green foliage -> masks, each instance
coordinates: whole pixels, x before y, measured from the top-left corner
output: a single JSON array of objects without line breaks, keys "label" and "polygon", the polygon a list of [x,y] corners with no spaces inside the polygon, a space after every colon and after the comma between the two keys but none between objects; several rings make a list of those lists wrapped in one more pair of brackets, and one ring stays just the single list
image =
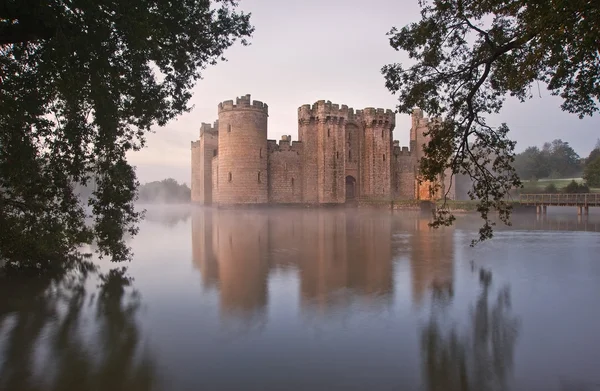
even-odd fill
[{"label": "green foliage", "polygon": [[522,153],[515,155],[515,160],[513,165],[519,176],[521,178],[525,180],[532,180],[540,178],[546,178],[549,174],[547,165],[545,163],[545,156],[543,155],[538,147],[533,146],[527,148]]},{"label": "green foliage", "polygon": [[554,183],[551,183],[544,188],[544,193],[551,194],[553,194],[558,193],[558,189]]},{"label": "green foliage", "polygon": [[521,153],[515,155],[514,167],[521,179],[540,178],[551,178],[556,179],[568,177],[572,177],[580,173],[582,169],[581,160],[579,156],[568,143],[558,139],[548,143],[544,143],[542,150],[537,147],[529,147]]},{"label": "green foliage", "polygon": [[600,187],[600,154],[594,160],[589,162],[586,166],[584,172],[583,177],[589,186],[594,187]]},{"label": "green foliage", "polygon": [[600,157],[600,138],[596,144],[596,147],[591,151],[589,156],[588,157],[585,161],[586,166],[588,164],[589,164],[595,160],[596,160],[596,158]]},{"label": "green foliage", "polygon": [[[598,49],[600,9],[593,0],[572,1],[556,0],[541,2],[521,0],[420,0],[422,19],[398,29],[394,28],[389,33],[391,47],[408,53],[412,64],[390,64],[382,68],[388,90],[399,95],[398,111],[409,114],[416,105],[431,116],[444,118],[443,125],[430,130],[431,141],[425,148],[425,156],[421,162],[421,172],[427,180],[437,178],[446,170],[471,176],[474,185],[469,196],[479,200],[480,210],[484,223],[480,230],[479,240],[491,239],[493,222],[487,216],[495,208],[504,223],[508,224],[511,210],[505,198],[511,189],[522,185],[513,166],[515,143],[507,138],[508,128],[505,123],[495,128],[486,123],[486,116],[500,112],[507,94],[522,100],[532,97],[532,88],[539,82],[545,83],[551,92],[563,98],[562,109],[582,117],[598,112],[597,101],[600,97],[600,58],[597,54]],[[452,224],[452,215],[442,213],[436,216],[435,225]]]},{"label": "green foliage", "polygon": [[591,191],[590,190],[587,184],[583,183],[578,183],[574,180],[572,180],[563,190],[564,193],[574,194],[577,193],[588,193]]},{"label": "green foliage", "polygon": [[[144,147],[145,134],[155,125],[162,126],[181,113],[188,111],[191,90],[204,68],[222,59],[223,52],[239,40],[244,44],[253,31],[248,14],[236,12],[236,1],[173,0],[168,2],[140,0],[107,1],[9,0],[0,9],[0,73],[2,86],[0,93],[0,258],[15,264],[41,268],[59,265],[82,244],[94,242],[101,256],[109,255],[114,262],[130,259],[130,250],[123,241],[126,235],[136,233],[140,214],[134,207],[138,184],[134,170],[126,161],[126,152]],[[93,175],[95,182],[86,206],[74,191],[74,187],[87,185]]]},{"label": "green foliage", "polygon": [[178,182],[171,178],[169,178],[164,180],[151,182],[140,186],[138,199],[140,202],[157,203],[186,203],[191,201],[191,189],[184,183],[180,185]]}]

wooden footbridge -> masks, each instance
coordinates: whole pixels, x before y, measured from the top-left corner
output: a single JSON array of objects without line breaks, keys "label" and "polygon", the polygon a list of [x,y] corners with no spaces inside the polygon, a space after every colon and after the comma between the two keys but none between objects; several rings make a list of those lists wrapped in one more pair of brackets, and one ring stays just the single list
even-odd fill
[{"label": "wooden footbridge", "polygon": [[585,193],[583,194],[521,194],[519,198],[519,203],[522,205],[536,206],[536,210],[538,214],[545,214],[548,206],[572,206],[577,207],[578,215],[589,214],[589,207],[600,207],[600,193]]}]

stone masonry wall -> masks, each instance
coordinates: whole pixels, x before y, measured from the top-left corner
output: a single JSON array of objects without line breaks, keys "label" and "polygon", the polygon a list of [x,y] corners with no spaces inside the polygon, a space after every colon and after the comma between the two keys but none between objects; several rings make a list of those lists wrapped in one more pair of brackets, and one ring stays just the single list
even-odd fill
[{"label": "stone masonry wall", "polygon": [[218,134],[218,121],[212,126],[203,122],[200,129],[200,137],[198,141],[192,144],[192,201],[204,204],[212,204],[212,158],[217,154]]},{"label": "stone masonry wall", "polygon": [[218,203],[219,199],[219,179],[218,175],[219,169],[219,160],[218,155],[214,157],[213,158],[211,163],[212,175],[212,197],[213,203]]},{"label": "stone masonry wall", "polygon": [[395,116],[391,110],[368,108],[362,111],[365,127],[365,161],[367,168],[363,175],[370,177],[368,179],[369,186],[362,195],[364,197],[380,199],[392,199],[391,186],[391,180],[392,132],[395,126]]},{"label": "stone masonry wall", "polygon": [[321,100],[312,105],[305,105],[298,108],[299,122],[299,138],[303,145],[303,203],[345,203],[345,122],[351,109],[344,105],[342,106]]},{"label": "stone masonry wall", "polygon": [[396,146],[394,149],[394,159],[392,169],[393,174],[392,187],[394,198],[403,200],[414,199],[415,193],[415,159],[408,147],[402,147]]},{"label": "stone masonry wall", "polygon": [[219,190],[218,204],[222,205],[241,204],[259,204],[268,202],[267,143],[267,126],[268,106],[258,101],[251,101],[250,94],[236,99],[235,105],[232,100],[219,104],[219,168],[218,172]]},{"label": "stone masonry wall", "polygon": [[359,128],[355,121],[347,122],[345,130],[345,164],[345,176],[352,176],[356,182],[356,189],[360,188],[359,178],[360,156],[360,144],[359,140],[360,134]]},{"label": "stone masonry wall", "polygon": [[302,183],[302,203],[314,204],[319,202],[318,193],[318,175],[317,150],[318,137],[317,136],[317,124],[310,105],[303,105],[298,110],[298,124],[299,128],[298,133],[299,140],[303,145],[302,164],[304,172]]},{"label": "stone masonry wall", "polygon": [[203,178],[201,166],[202,157],[201,150],[200,141],[192,141],[191,144],[191,201],[194,202],[203,203],[204,199]]},{"label": "stone masonry wall", "polygon": [[[423,145],[430,140],[425,134],[431,123],[417,107],[413,112],[410,133],[410,147],[401,147],[392,137],[395,126],[395,114],[390,110],[369,108],[357,110],[322,100],[298,108],[298,142],[291,142],[291,136],[284,136],[280,143],[267,139],[267,126],[268,108],[266,104],[251,100],[249,94],[232,101],[221,102],[218,107],[219,118],[214,127],[202,123],[200,140],[191,143],[192,177],[192,201],[218,205],[268,203],[304,203],[309,204],[342,203],[346,202],[346,176],[354,177],[354,196],[361,200],[406,199],[430,199],[429,190],[431,183],[418,183],[418,164],[423,155]],[[444,190],[451,189],[450,198],[455,198],[455,182],[447,175],[440,177]],[[441,192],[433,196],[439,197]]]},{"label": "stone masonry wall", "polygon": [[331,111],[327,111],[319,116],[317,125],[319,138],[317,159],[319,168],[318,177],[318,181],[319,203],[341,203],[345,202],[344,133],[345,123],[344,125],[345,118],[336,114],[334,106]]},{"label": "stone masonry wall", "polygon": [[268,171],[269,189],[269,203],[282,203],[286,204],[293,203],[302,203],[302,197],[303,171],[302,162],[302,143],[298,142],[294,142],[290,145],[289,136],[284,136],[278,145],[269,139]]}]

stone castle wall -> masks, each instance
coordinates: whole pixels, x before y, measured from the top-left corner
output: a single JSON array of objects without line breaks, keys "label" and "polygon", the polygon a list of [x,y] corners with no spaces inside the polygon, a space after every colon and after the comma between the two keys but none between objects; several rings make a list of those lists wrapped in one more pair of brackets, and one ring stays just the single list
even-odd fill
[{"label": "stone castle wall", "polygon": [[219,157],[219,165],[218,176],[219,188],[218,203],[222,205],[255,203],[259,204],[268,202],[267,156],[267,128],[268,106],[258,101],[251,101],[250,94],[237,99],[235,104],[231,101],[226,101],[220,104],[218,109],[219,121],[218,153]]},{"label": "stone castle wall", "polygon": [[192,166],[191,175],[191,201],[194,202],[205,204],[205,200],[203,196],[203,191],[202,187],[204,183],[203,179],[202,170],[204,167],[202,163],[203,158],[203,154],[200,147],[200,141],[191,141],[191,168]]},{"label": "stone castle wall", "polygon": [[392,164],[391,160],[393,139],[392,132],[395,126],[395,114],[390,110],[368,108],[362,111],[362,120],[364,124],[364,148],[362,148],[361,193],[361,198],[387,199],[391,200],[392,196],[391,191],[391,170]]},{"label": "stone castle wall", "polygon": [[193,202],[198,202],[204,204],[212,204],[212,158],[217,155],[218,137],[218,121],[213,125],[202,123],[200,130],[200,137],[198,141],[192,143],[192,167],[197,169],[192,169],[191,194],[191,198]]},{"label": "stone castle wall", "polygon": [[[430,199],[428,183],[418,184],[418,163],[423,154],[422,145],[428,142],[427,131],[429,122],[418,108],[412,114],[410,147],[400,147],[398,142],[392,140],[396,114],[390,110],[370,108],[357,110],[322,100],[310,105],[304,105],[298,108],[298,141],[291,142],[291,136],[284,136],[281,141],[267,140],[268,106],[260,101],[251,101],[249,94],[233,100],[218,104],[218,120],[213,127],[207,124],[202,124],[200,141],[192,142],[192,201],[201,203],[222,205],[275,203],[280,204],[339,204],[351,200]],[[446,190],[451,184],[448,177],[440,178]]]},{"label": "stone castle wall", "polygon": [[284,136],[278,145],[274,140],[268,140],[268,166],[269,200],[270,203],[280,203],[287,204],[303,202],[302,193],[303,176],[302,143],[298,142],[294,142],[290,143],[291,136]]},{"label": "stone castle wall", "polygon": [[395,199],[401,199],[405,200],[410,199],[414,199],[415,193],[415,172],[416,160],[414,154],[412,154],[408,147],[394,146],[394,158],[392,168],[394,175],[392,182],[394,186],[392,190]]},{"label": "stone castle wall", "polygon": [[213,202],[218,204],[219,198],[219,179],[218,175],[219,169],[219,162],[218,155],[212,158],[211,171],[212,169],[212,196]]}]

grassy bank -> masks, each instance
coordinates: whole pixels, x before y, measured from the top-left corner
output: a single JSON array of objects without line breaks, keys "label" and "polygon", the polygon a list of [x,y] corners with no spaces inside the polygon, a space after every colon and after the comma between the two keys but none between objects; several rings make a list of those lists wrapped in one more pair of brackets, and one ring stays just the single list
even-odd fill
[{"label": "grassy bank", "polygon": [[[582,178],[565,178],[561,179],[541,179],[534,181],[523,181],[523,188],[518,191],[522,194],[531,193],[543,193],[546,188],[551,185],[554,185],[559,192],[561,191],[574,180],[576,182],[579,184],[585,183]],[[590,188],[590,192],[595,193],[600,193],[600,188]]]},{"label": "grassy bank", "polygon": [[[436,207],[441,207],[445,203],[440,200],[434,203],[426,201],[416,200],[370,200],[366,201],[361,201],[358,206],[364,208],[378,208],[400,210],[426,210],[431,208],[435,204]],[[469,200],[446,200],[446,207],[453,212],[477,212],[477,201]],[[516,208],[520,206],[519,202],[513,201],[509,201]]]}]

